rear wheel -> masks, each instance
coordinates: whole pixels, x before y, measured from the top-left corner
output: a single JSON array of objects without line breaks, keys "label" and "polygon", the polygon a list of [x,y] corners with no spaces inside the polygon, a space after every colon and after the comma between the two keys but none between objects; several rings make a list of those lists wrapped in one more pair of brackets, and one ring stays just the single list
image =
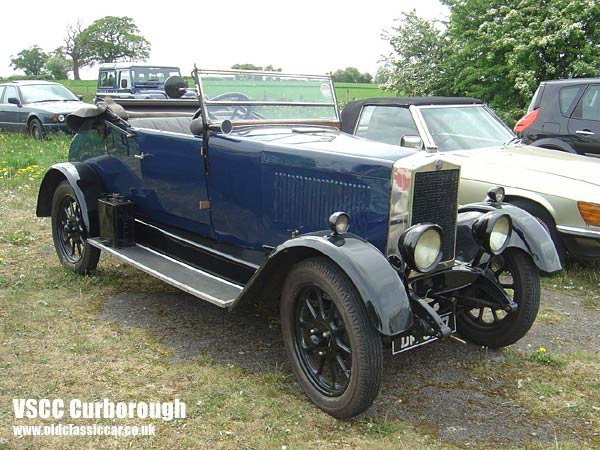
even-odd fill
[{"label": "rear wheel", "polygon": [[80,274],[84,274],[96,267],[100,256],[100,250],[90,245],[87,241],[87,233],[81,209],[72,187],[67,181],[62,181],[53,195],[51,216],[54,245],[59,259],[64,266]]},{"label": "rear wheel", "polygon": [[[465,309],[457,315],[457,331],[465,338],[473,343],[493,348],[498,348],[513,344],[523,337],[530,329],[537,316],[540,300],[540,285],[538,271],[531,257],[522,251],[515,249],[509,249],[499,255],[493,257],[490,266],[498,282],[518,306],[516,312],[508,313],[501,308],[487,306]],[[478,288],[471,296],[484,299],[491,298],[492,294],[484,288]]]},{"label": "rear wheel", "polygon": [[383,367],[382,347],[380,337],[368,317],[363,302],[347,277],[336,265],[326,258],[318,257],[305,260],[293,267],[285,281],[281,301],[281,313],[283,340],[293,370],[303,390],[316,405],[334,417],[344,419],[353,417],[365,411],[372,403],[378,394],[381,382]]}]

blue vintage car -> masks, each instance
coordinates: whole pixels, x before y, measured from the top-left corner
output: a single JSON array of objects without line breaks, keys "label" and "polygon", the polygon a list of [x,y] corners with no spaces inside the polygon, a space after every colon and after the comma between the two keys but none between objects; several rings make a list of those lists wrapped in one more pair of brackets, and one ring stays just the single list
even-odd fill
[{"label": "blue vintage car", "polygon": [[[502,203],[502,187],[491,188],[487,202],[464,205],[456,203],[461,169],[438,154],[367,141],[340,132],[338,110],[331,80],[327,77],[257,72],[196,70],[195,75],[200,101],[189,114],[153,103],[154,111],[130,112],[111,102],[69,116],[69,123],[78,133],[71,144],[69,162],[54,165],[47,173],[39,191],[37,216],[51,216],[54,244],[61,264],[81,274],[96,268],[101,250],[219,307],[232,308],[248,299],[279,300],[284,344],[296,377],[311,401],[336,418],[351,418],[366,410],[378,395],[383,371],[383,351],[398,353],[456,334],[475,344],[493,347],[509,346],[526,334],[536,317],[540,300],[539,271],[553,272],[562,268],[549,235],[536,219],[519,208]],[[186,90],[180,79],[165,88],[178,97]]]}]

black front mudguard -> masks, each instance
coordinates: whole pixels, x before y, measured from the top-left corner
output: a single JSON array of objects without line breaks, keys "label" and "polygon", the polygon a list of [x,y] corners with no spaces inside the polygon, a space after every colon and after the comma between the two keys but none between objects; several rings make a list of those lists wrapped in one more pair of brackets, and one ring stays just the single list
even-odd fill
[{"label": "black front mudguard", "polygon": [[323,231],[302,235],[291,239],[274,248],[259,269],[253,276],[234,305],[246,298],[260,298],[271,292],[280,292],[284,278],[294,264],[308,257],[325,256],[339,266],[356,288],[366,308],[368,316],[379,333],[385,336],[392,336],[402,333],[411,328],[413,317],[405,284],[398,273],[379,250],[363,238],[349,233],[342,236],[336,236],[327,231]]},{"label": "black front mudguard", "polygon": [[500,211],[510,215],[513,225],[513,232],[508,247],[518,248],[529,254],[538,268],[543,272],[550,273],[558,271],[562,269],[559,256],[548,232],[535,217],[522,209],[508,203],[474,203],[459,207],[459,211],[457,223],[456,260],[467,263],[473,263],[481,248],[475,240],[472,230],[473,223],[482,215],[491,211]]}]

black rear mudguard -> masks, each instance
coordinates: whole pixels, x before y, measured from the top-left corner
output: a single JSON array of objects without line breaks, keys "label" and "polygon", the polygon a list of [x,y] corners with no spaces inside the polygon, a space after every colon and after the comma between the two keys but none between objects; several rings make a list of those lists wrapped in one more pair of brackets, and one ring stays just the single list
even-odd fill
[{"label": "black rear mudguard", "polygon": [[513,225],[513,231],[508,248],[519,248],[530,255],[539,270],[548,273],[552,273],[562,269],[559,256],[548,232],[535,217],[522,209],[508,203],[474,203],[459,207],[459,211],[457,223],[456,260],[460,262],[471,264],[476,260],[481,248],[474,238],[472,230],[473,223],[482,215],[491,211],[500,211],[510,215]]}]

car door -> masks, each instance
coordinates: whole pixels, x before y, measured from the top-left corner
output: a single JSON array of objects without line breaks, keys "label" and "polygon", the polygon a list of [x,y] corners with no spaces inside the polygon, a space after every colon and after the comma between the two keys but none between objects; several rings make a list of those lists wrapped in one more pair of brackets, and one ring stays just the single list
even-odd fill
[{"label": "car door", "polygon": [[568,126],[569,132],[573,139],[572,143],[578,153],[584,155],[600,157],[600,84],[593,84],[589,86],[572,113]]},{"label": "car door", "polygon": [[17,88],[14,86],[6,86],[1,102],[0,109],[0,123],[3,129],[10,131],[15,131],[23,127],[21,116],[23,115],[21,106],[9,102],[8,99],[13,98],[19,99]]},{"label": "car door", "polygon": [[138,199],[148,217],[162,223],[209,237],[212,233],[204,156],[202,154],[202,139],[191,135],[168,133],[157,131],[141,130],[134,133],[135,149],[130,153],[140,164],[139,168],[141,175],[142,192],[138,194]]}]

